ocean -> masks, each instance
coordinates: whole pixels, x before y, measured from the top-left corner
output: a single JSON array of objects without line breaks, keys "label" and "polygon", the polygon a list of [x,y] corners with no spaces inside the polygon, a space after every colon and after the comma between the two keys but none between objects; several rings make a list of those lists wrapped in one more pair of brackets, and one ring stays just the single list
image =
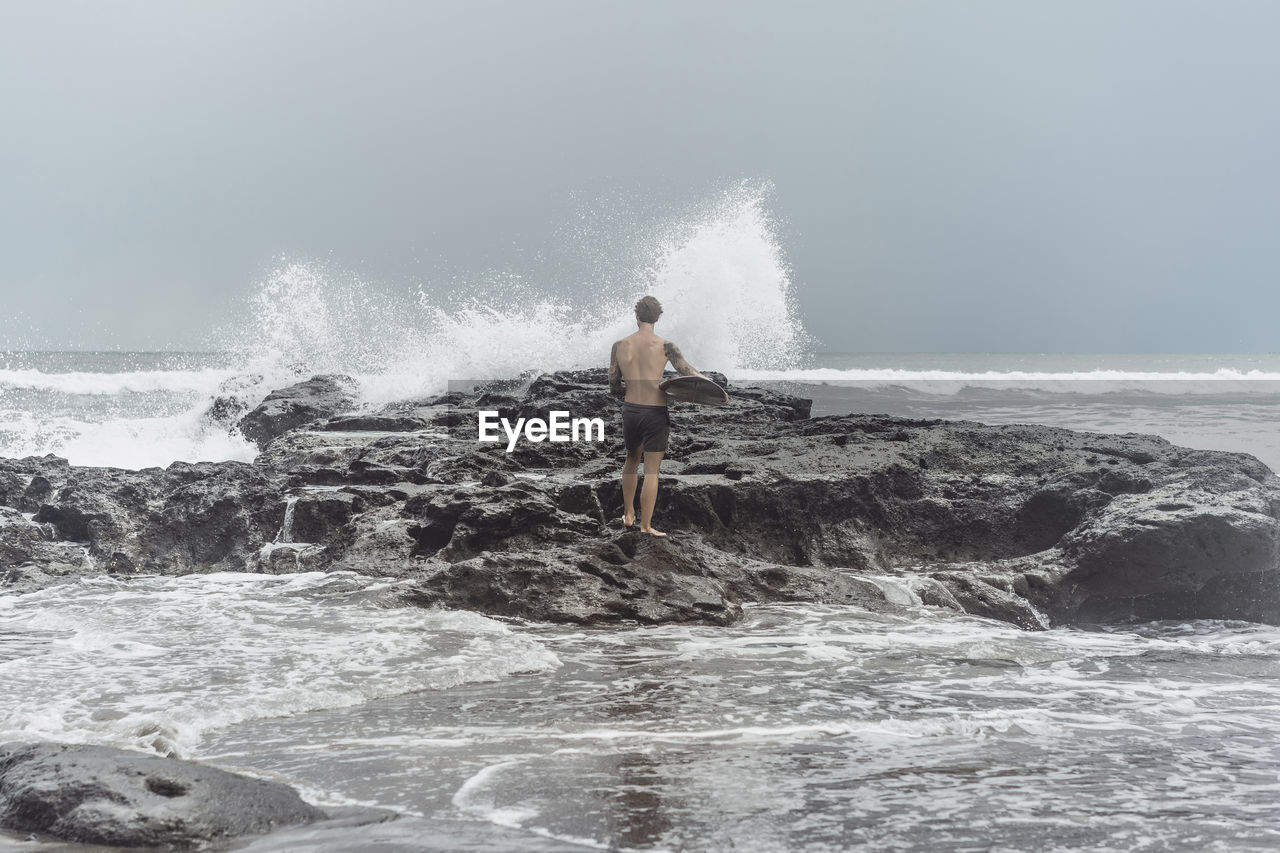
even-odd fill
[{"label": "ocean", "polygon": [[[41,738],[131,747],[194,758],[291,782],[317,803],[378,805],[415,817],[499,825],[601,849],[672,850],[1260,850],[1280,846],[1274,803],[1280,782],[1280,628],[1239,622],[1166,622],[1022,632],[1004,624],[926,609],[898,579],[878,579],[907,612],[891,616],[832,606],[754,605],[734,627],[638,627],[591,630],[393,606],[397,581],[314,573],[289,576],[218,574],[172,578],[86,578],[28,594],[0,593],[0,740]],[[1255,454],[1273,467],[1280,465],[1280,357],[1222,355],[815,354],[787,370],[742,367],[729,372],[732,384],[765,383],[815,399],[814,413],[883,412],[913,417],[1049,424],[1087,430],[1155,433],[1181,444]],[[15,352],[0,360],[0,455],[58,453],[78,464],[141,467],[183,459],[252,459],[253,447],[200,418],[211,397],[232,388],[264,389],[230,353]],[[360,375],[375,404],[406,378]],[[411,842],[414,823],[383,827],[385,841]],[[50,848],[9,838],[16,850]]]}]

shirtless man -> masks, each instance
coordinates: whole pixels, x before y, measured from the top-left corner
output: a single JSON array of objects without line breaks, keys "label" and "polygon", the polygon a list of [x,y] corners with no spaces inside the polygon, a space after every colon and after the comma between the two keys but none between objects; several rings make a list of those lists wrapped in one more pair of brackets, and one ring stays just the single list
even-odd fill
[{"label": "shirtless man", "polygon": [[622,410],[623,434],[627,455],[622,472],[622,484],[624,508],[623,525],[629,528],[636,522],[634,504],[640,460],[643,456],[645,474],[641,500],[640,530],[656,537],[667,536],[651,526],[657,494],[660,464],[668,444],[669,424],[666,392],[658,388],[667,361],[680,375],[701,375],[685,359],[676,345],[657,336],[653,327],[663,310],[656,297],[645,296],[635,304],[638,331],[614,343],[610,357],[609,378],[611,393],[625,397]]}]

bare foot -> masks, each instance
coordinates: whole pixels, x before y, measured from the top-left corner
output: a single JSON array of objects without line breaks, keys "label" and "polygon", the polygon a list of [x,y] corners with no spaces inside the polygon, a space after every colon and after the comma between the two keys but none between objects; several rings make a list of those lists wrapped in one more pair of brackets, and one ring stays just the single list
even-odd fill
[{"label": "bare foot", "polygon": [[622,520],[623,528],[629,528],[633,526],[635,522],[635,518],[634,513],[624,513]]},{"label": "bare foot", "polygon": [[656,537],[666,537],[667,534],[659,531],[654,528],[650,527],[648,528],[641,528],[641,531],[649,534]]}]

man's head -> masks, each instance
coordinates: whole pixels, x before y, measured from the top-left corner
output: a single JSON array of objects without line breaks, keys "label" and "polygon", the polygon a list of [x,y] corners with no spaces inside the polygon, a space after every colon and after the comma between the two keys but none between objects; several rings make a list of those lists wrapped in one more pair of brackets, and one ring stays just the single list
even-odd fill
[{"label": "man's head", "polygon": [[635,305],[635,312],[636,318],[639,323],[647,323],[651,324],[656,323],[663,310],[659,301],[654,296],[644,296]]}]

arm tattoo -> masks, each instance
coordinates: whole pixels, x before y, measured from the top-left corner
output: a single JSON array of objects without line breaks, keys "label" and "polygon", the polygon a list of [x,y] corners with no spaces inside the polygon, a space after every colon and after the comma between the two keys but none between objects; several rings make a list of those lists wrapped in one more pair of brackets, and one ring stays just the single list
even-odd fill
[{"label": "arm tattoo", "polygon": [[674,343],[667,341],[664,346],[664,352],[668,360],[679,375],[699,375],[697,370],[684,358],[680,350]]},{"label": "arm tattoo", "polygon": [[618,345],[616,341],[611,350],[608,378],[611,393],[616,396],[623,396],[625,393],[625,386],[623,377],[617,359],[617,349]]}]

